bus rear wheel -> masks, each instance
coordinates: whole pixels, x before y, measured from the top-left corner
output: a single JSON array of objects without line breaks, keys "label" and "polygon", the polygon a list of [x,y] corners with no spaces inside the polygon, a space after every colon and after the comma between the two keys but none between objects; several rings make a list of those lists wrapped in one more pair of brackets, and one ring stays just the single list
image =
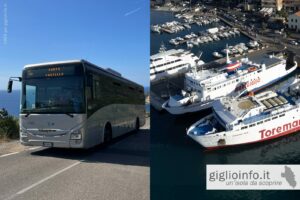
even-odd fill
[{"label": "bus rear wheel", "polygon": [[105,127],[104,134],[104,142],[105,144],[109,143],[112,139],[112,129],[110,125],[111,124],[107,124]]}]

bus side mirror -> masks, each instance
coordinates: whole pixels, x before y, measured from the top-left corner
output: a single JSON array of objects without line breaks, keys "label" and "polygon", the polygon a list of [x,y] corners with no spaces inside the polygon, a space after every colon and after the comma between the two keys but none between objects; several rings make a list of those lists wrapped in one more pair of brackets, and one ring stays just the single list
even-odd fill
[{"label": "bus side mirror", "polygon": [[13,80],[9,80],[8,83],[7,92],[9,93],[13,92],[12,91]]},{"label": "bus side mirror", "polygon": [[20,77],[10,77],[9,80],[7,90],[8,93],[11,93],[12,91],[12,89],[13,81],[17,81],[21,82],[22,80],[22,78]]}]

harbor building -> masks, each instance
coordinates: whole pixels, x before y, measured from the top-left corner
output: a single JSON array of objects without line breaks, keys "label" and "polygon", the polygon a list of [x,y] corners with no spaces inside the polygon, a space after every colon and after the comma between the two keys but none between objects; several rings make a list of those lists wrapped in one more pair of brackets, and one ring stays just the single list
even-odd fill
[{"label": "harbor building", "polygon": [[292,11],[295,12],[299,10],[300,10],[300,0],[284,0],[283,5],[284,9],[288,11]]},{"label": "harbor building", "polygon": [[293,14],[288,16],[288,25],[289,29],[295,30],[295,31],[299,32],[300,28],[300,11],[297,12]]},{"label": "harbor building", "polygon": [[272,8],[278,10],[276,11],[280,11],[283,7],[283,0],[261,0],[261,7],[264,8]]},{"label": "harbor building", "polygon": [[295,12],[299,10],[300,10],[300,0],[261,0],[261,7],[264,8],[273,8],[275,10],[279,11],[283,9],[288,11]]}]

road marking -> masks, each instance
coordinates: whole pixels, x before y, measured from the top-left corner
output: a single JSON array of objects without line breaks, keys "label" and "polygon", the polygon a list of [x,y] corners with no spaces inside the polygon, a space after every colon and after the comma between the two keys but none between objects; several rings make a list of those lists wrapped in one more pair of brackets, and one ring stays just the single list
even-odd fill
[{"label": "road marking", "polygon": [[[5,157],[16,154],[23,152],[24,151],[20,151],[18,152],[14,152],[6,154],[0,155],[0,158]],[[25,151],[29,151],[34,150],[41,148],[42,147],[32,147],[27,149],[23,150]]]},{"label": "road marking", "polygon": [[60,170],[53,174],[35,183],[21,190],[9,197],[4,200],[10,200],[28,191],[37,186],[54,177],[72,168],[73,167],[74,167],[82,162],[82,160],[79,161],[69,166]]},{"label": "road marking", "polygon": [[0,155],[0,158],[12,155],[19,153],[21,152],[13,152],[11,153]]}]

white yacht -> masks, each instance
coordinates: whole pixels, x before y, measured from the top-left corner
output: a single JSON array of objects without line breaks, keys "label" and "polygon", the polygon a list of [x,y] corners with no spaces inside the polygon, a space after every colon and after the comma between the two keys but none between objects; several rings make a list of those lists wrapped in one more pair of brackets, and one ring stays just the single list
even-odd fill
[{"label": "white yacht", "polygon": [[169,42],[169,43],[174,45],[178,45],[180,43],[175,39],[171,39]]},{"label": "white yacht", "polygon": [[211,149],[230,146],[237,145],[261,142],[294,133],[300,130],[300,84],[299,81],[294,84],[284,91],[268,91],[255,95],[237,99],[229,97],[224,97],[218,100],[213,103],[213,113],[203,118],[191,126],[187,131],[187,135],[206,148]]},{"label": "white yacht", "polygon": [[251,42],[247,43],[247,46],[251,48],[255,48],[259,46],[259,43],[256,41],[249,41]]},{"label": "white yacht", "polygon": [[287,61],[282,57],[278,57],[271,55],[259,55],[249,60],[248,58],[244,58],[238,61],[231,62],[227,52],[227,63],[223,69],[215,70],[216,71],[209,70],[193,71],[185,74],[185,95],[180,94],[175,98],[171,96],[162,106],[165,109],[172,114],[181,114],[198,111],[212,107],[212,101],[224,96],[240,96],[250,91],[255,91],[267,86],[279,80],[292,72],[297,68],[297,64],[293,58]]},{"label": "white yacht", "polygon": [[193,43],[189,41],[186,42],[188,48],[193,48]]},{"label": "white yacht", "polygon": [[160,33],[161,31],[161,27],[158,25],[151,25],[151,31],[154,32]]},{"label": "white yacht", "polygon": [[201,60],[195,55],[189,51],[181,49],[175,49],[167,50],[163,47],[158,54],[152,55],[150,58],[150,79],[151,81],[158,80],[167,76],[173,75],[180,72],[186,72],[190,67],[194,67],[194,66],[203,64],[205,63]]},{"label": "white yacht", "polygon": [[216,58],[222,58],[223,56],[223,55],[217,52],[213,52],[213,56]]},{"label": "white yacht", "polygon": [[234,29],[235,34],[239,35],[240,33],[241,32],[236,29]]},{"label": "white yacht", "polygon": [[184,26],[184,27],[188,29],[191,29],[191,26],[187,23],[186,23],[182,25]]}]

